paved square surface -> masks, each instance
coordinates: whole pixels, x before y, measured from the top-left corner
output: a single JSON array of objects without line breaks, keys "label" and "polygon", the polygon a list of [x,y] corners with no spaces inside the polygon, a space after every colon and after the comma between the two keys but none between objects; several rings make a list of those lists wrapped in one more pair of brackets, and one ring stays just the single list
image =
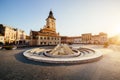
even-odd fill
[{"label": "paved square surface", "polygon": [[98,61],[92,63],[80,64],[68,64],[70,65],[62,64],[50,64],[37,62],[31,61],[27,59],[22,55],[23,51],[28,50],[28,48],[23,49],[11,50],[0,50],[0,80],[120,80],[120,47],[118,46],[111,46],[108,48],[101,48],[101,46],[91,46],[91,47],[99,49],[103,54],[103,58]]}]

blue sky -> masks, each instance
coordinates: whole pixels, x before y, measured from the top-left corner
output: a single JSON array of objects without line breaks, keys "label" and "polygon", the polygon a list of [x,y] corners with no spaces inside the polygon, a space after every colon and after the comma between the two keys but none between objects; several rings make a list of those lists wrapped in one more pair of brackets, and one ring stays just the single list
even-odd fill
[{"label": "blue sky", "polygon": [[82,34],[83,33],[88,33],[97,34],[100,32],[104,32],[108,33],[109,36],[112,36],[120,33],[120,0],[0,0],[0,24],[3,24],[24,30],[25,30],[26,33],[29,34],[30,30],[35,30],[37,31],[41,29],[46,23],[45,19],[47,18],[50,10],[51,8],[52,10],[56,19],[56,24],[57,32],[58,32],[63,36],[78,36]]}]

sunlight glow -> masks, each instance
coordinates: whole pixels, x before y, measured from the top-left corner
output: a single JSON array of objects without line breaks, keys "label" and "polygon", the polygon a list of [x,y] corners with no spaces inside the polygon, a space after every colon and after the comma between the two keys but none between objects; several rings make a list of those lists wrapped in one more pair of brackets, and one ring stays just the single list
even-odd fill
[{"label": "sunlight glow", "polygon": [[120,34],[120,24],[115,27],[115,32],[116,34]]},{"label": "sunlight glow", "polygon": [[108,29],[109,32],[111,37],[116,35],[120,35],[120,24],[117,24],[117,25],[113,27]]}]

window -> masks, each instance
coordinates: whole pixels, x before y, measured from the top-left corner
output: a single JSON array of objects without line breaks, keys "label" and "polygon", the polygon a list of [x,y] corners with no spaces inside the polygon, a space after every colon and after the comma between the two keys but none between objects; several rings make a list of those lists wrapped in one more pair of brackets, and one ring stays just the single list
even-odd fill
[{"label": "window", "polygon": [[43,38],[46,39],[46,37]]},{"label": "window", "polygon": [[42,37],[39,38],[44,39]]},{"label": "window", "polygon": [[43,43],[46,45],[46,42]]},{"label": "window", "polygon": [[40,43],[43,44],[43,42]]},{"label": "window", "polygon": [[47,37],[48,40],[51,38]]},{"label": "window", "polygon": [[53,40],[53,37],[50,39]]}]

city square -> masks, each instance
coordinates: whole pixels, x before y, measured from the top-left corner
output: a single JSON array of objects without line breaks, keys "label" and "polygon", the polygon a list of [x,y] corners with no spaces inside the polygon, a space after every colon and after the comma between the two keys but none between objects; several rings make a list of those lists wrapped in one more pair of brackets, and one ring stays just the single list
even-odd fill
[{"label": "city square", "polygon": [[[120,46],[118,46],[112,45],[107,48],[103,48],[103,46],[101,45],[85,45],[85,47],[91,47],[97,49],[98,49],[103,53],[103,57],[99,60],[95,61],[91,63],[77,64],[58,64],[42,63],[34,61],[29,60],[24,57],[23,54],[24,51],[31,49],[32,48],[24,48],[13,50],[0,50],[0,79],[3,80],[119,80],[120,78],[119,76],[120,72],[120,57],[119,53],[120,49]],[[51,48],[50,46],[48,47],[44,47],[47,48]],[[84,47],[83,45],[82,47]]]},{"label": "city square", "polygon": [[53,0],[48,1],[40,0],[19,0],[21,1],[15,0],[0,0],[0,11],[1,9],[0,18],[0,80],[120,80],[120,75],[119,77],[120,71],[120,9],[119,0],[99,0],[101,1],[93,0]]}]

